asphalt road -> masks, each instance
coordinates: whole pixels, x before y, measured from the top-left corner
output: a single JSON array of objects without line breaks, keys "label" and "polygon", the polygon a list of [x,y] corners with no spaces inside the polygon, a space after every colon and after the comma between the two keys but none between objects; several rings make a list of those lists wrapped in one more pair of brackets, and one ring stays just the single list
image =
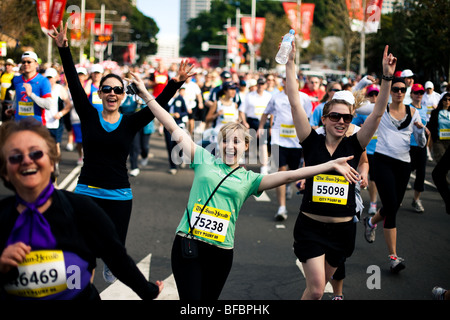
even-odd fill
[{"label": "asphalt road", "polygon": [[[422,196],[422,201],[426,211],[422,214],[415,213],[411,206],[413,191],[408,189],[397,218],[398,232],[398,255],[405,259],[406,269],[396,276],[389,272],[388,254],[381,226],[377,227],[377,240],[372,244],[367,243],[363,236],[363,224],[358,222],[356,246],[353,256],[347,260],[344,293],[346,300],[431,300],[431,289],[437,285],[450,289],[450,216],[446,214],[443,202],[432,183],[431,171],[435,164],[431,162],[427,163],[426,189]],[[301,201],[301,195],[295,195],[287,201],[288,219],[282,222],[273,221],[273,217],[278,207],[275,191],[270,189],[261,199],[250,198],[241,210],[237,225],[233,267],[221,296],[221,300],[299,300],[305,287],[305,280],[292,249],[293,229]],[[193,177],[193,171],[188,168],[179,170],[176,175],[170,175],[164,141],[157,133],[153,133],[150,143],[153,157],[137,177],[130,177],[134,196],[133,209],[127,240],[127,250],[137,263],[151,254],[150,280],[166,280],[171,276],[170,255],[174,233],[185,207]],[[68,152],[64,148],[60,165],[61,174],[57,183],[68,185],[66,178],[76,166],[77,152]],[[99,260],[94,282],[100,292],[109,289],[101,275],[103,261]],[[0,186],[0,199],[12,192]],[[368,191],[364,189],[361,195],[368,206]],[[323,298],[330,301],[331,295],[329,286]],[[248,167],[259,171],[257,167]]]}]

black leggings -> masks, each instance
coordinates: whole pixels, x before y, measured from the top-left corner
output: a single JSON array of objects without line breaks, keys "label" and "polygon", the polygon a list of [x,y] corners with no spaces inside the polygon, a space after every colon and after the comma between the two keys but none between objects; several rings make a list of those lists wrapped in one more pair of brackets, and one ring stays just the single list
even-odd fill
[{"label": "black leggings", "polygon": [[181,257],[181,241],[182,237],[177,235],[173,244],[171,258],[172,268],[178,291],[180,300],[210,300],[214,301],[218,299],[231,269],[233,258],[233,249],[222,249],[201,241],[196,241],[198,245],[198,257],[189,259]]},{"label": "black leggings", "polygon": [[426,168],[427,156],[427,148],[425,147],[422,148],[417,146],[410,146],[411,168],[413,172],[415,169],[416,176],[413,188],[418,192],[424,192],[424,185]]},{"label": "black leggings", "polygon": [[122,244],[125,245],[126,238],[131,215],[132,207],[132,200],[113,200],[91,197],[106,213],[112,221],[115,227],[120,239]]},{"label": "black leggings", "polygon": [[384,228],[389,229],[396,228],[396,215],[404,196],[411,171],[411,164],[403,161],[401,161],[375,152],[375,181],[379,196],[382,203],[382,207],[380,210],[380,215],[384,217]]}]

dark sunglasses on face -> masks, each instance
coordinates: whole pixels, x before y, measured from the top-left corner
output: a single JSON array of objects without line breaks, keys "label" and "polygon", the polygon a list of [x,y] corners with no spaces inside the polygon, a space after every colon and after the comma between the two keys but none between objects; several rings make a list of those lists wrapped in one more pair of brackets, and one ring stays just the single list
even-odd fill
[{"label": "dark sunglasses on face", "polygon": [[332,122],[337,122],[342,118],[345,123],[351,123],[353,118],[353,115],[351,114],[343,114],[335,112],[331,112],[326,115],[324,115],[324,117],[328,117]]},{"label": "dark sunglasses on face", "polygon": [[27,61],[23,61],[20,63],[25,64],[29,64],[33,63],[33,61],[25,60]]},{"label": "dark sunglasses on face", "polygon": [[[22,154],[16,154],[8,157],[8,162],[9,160],[10,164],[21,164],[24,159],[24,155]],[[28,156],[31,160],[35,161],[40,159],[43,157],[44,153],[44,152],[40,150],[36,150],[29,153]]]},{"label": "dark sunglasses on face", "polygon": [[368,97],[378,96],[378,92],[377,91],[373,91],[369,93],[368,92]]},{"label": "dark sunglasses on face", "polygon": [[123,94],[124,92],[124,88],[119,86],[112,87],[107,85],[103,86],[102,86],[101,90],[102,92],[107,94],[112,92],[113,90],[115,94]]},{"label": "dark sunglasses on face", "polygon": [[406,89],[407,91],[406,87],[393,87],[391,88],[392,92],[397,93],[401,92],[402,93],[406,93]]},{"label": "dark sunglasses on face", "polygon": [[424,94],[424,91],[414,91],[413,93],[415,94],[422,95]]}]

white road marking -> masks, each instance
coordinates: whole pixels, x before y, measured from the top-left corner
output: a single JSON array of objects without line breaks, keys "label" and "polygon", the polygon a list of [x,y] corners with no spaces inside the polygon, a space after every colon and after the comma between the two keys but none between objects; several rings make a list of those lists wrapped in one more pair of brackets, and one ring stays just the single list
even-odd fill
[{"label": "white road marking", "polygon": [[[117,280],[100,293],[101,300],[141,300],[135,292],[127,286],[121,282],[122,281]],[[173,275],[171,275],[163,281],[164,285],[164,289],[158,297],[157,300],[177,300],[179,299]],[[149,279],[151,258],[152,254],[149,254],[137,264],[138,269],[141,271],[147,280]]]}]

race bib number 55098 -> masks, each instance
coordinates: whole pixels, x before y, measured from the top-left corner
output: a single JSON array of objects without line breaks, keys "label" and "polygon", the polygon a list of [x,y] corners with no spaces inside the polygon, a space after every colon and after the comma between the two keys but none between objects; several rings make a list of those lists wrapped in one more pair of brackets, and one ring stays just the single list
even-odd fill
[{"label": "race bib number 55098", "polygon": [[342,205],[346,205],[348,196],[349,183],[343,176],[335,175],[329,175],[322,174],[314,176],[313,181],[313,188],[312,201],[314,202],[336,204]]}]

